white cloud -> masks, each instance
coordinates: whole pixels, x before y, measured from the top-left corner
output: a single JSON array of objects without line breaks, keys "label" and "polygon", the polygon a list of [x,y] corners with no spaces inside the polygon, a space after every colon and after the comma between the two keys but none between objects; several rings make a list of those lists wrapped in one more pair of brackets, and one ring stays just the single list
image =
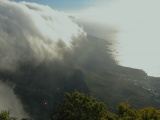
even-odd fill
[{"label": "white cloud", "polygon": [[37,3],[32,3],[22,2],[18,3],[5,0],[0,0],[0,69],[9,70],[14,70],[18,68],[18,64],[26,61],[33,62],[36,64],[46,61],[52,61],[55,59],[60,59],[63,57],[59,54],[59,50],[63,48],[59,48],[56,43],[60,40],[61,40],[65,43],[67,47],[70,47],[70,42],[72,41],[72,37],[77,37],[85,35],[85,34],[82,28],[81,28],[76,24],[64,13],[53,10],[50,7],[36,4]]}]

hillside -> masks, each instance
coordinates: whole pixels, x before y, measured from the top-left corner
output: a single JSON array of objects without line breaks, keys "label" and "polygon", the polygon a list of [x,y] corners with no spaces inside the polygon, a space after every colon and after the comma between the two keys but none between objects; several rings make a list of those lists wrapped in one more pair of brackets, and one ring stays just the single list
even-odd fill
[{"label": "hillside", "polygon": [[132,104],[134,108],[139,108],[147,106],[153,106],[158,108],[160,97],[160,91],[159,86],[160,82],[160,78],[149,77],[144,71],[136,69],[124,67],[116,64],[115,60],[110,55],[108,47],[111,44],[105,40],[101,39],[88,35],[86,39],[81,40],[77,40],[73,45],[73,52],[67,52],[67,51],[63,54],[64,60],[62,61],[54,61],[50,63],[42,63],[39,65],[33,65],[33,63],[21,63],[19,70],[13,72],[5,71],[0,71],[0,79],[5,82],[9,84],[15,85],[14,90],[19,97],[23,104],[24,109],[35,119],[39,120],[43,120],[47,117],[50,110],[51,106],[56,106],[60,102],[63,97],[65,91],[67,92],[71,92],[75,89],[82,92],[92,95],[98,99],[104,101],[108,105],[110,110],[114,111],[119,102],[124,101]]}]

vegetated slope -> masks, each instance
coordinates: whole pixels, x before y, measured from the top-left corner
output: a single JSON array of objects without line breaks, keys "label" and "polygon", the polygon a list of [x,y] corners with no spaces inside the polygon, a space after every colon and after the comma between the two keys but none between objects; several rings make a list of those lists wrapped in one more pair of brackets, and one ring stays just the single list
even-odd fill
[{"label": "vegetated slope", "polygon": [[[95,46],[96,48],[97,53],[93,54],[94,57],[87,61],[91,65],[90,68],[82,67],[83,71],[85,75],[85,80],[89,88],[91,95],[95,96],[99,99],[103,101],[108,105],[110,109],[115,108],[118,104],[119,102],[123,101],[131,104],[136,108],[148,106],[153,106],[157,108],[158,108],[159,104],[160,94],[160,90],[158,86],[159,84],[160,86],[160,80],[159,78],[149,77],[144,71],[136,69],[125,67],[118,65],[114,64],[114,60],[110,59],[110,58],[109,54],[104,51],[105,47],[108,43],[104,41],[106,40],[99,39],[98,41],[96,38],[92,37],[92,39],[91,46]],[[91,68],[97,68],[95,69],[89,69]]]},{"label": "vegetated slope", "polygon": [[72,43],[72,52],[64,52],[64,61],[54,61],[50,63],[45,62],[38,65],[33,65],[33,63],[21,63],[19,70],[12,72],[4,71],[0,71],[0,78],[4,81],[8,81],[8,83],[15,84],[15,92],[19,97],[24,105],[24,109],[35,119],[39,120],[43,120],[49,117],[49,112],[52,105],[55,107],[59,101],[63,98],[64,92],[70,92],[76,89],[81,92],[93,95],[96,98],[105,102],[111,110],[116,107],[120,101],[124,101],[129,103],[136,107],[152,106],[157,107],[159,98],[160,89],[157,87],[160,83],[158,78],[154,78],[148,77],[146,73],[141,70],[124,67],[117,65],[115,61],[110,54],[108,47],[111,44],[105,40],[101,39],[88,35],[86,39],[81,39],[77,40]]}]

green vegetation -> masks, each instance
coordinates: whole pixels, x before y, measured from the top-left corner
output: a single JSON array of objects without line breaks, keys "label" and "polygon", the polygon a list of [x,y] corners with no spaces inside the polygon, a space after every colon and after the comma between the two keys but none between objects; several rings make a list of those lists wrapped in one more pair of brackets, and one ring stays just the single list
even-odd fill
[{"label": "green vegetation", "polygon": [[137,109],[132,108],[130,104],[127,104],[123,102],[120,103],[117,108],[117,112],[115,113],[113,113],[107,110],[107,108],[106,104],[102,102],[98,102],[94,97],[86,95],[87,94],[80,93],[76,91],[75,90],[72,94],[66,93],[65,94],[64,100],[61,102],[56,113],[51,118],[51,120],[159,120],[160,118],[160,110],[156,110],[156,109],[152,107],[148,107],[140,109],[137,110]]},{"label": "green vegetation", "polygon": [[9,118],[9,113],[10,115],[9,111],[2,111],[0,114],[0,120],[8,120]]},{"label": "green vegetation", "polygon": [[107,109],[106,105],[102,102],[97,102],[96,99],[91,96],[86,95],[82,93],[76,91],[71,94],[67,93],[66,92],[65,97],[62,103],[60,104],[58,112],[56,115],[56,120],[105,120],[107,117],[108,112]]},{"label": "green vegetation", "polygon": [[[148,107],[140,109],[136,109],[132,108],[130,104],[127,104],[123,102],[120,103],[117,108],[117,112],[116,113],[110,112],[107,108],[106,104],[103,102],[99,102],[93,97],[83,93],[78,92],[75,90],[74,92],[70,94],[66,92],[63,101],[60,103],[56,112],[51,112],[50,116],[50,120],[160,120],[160,110],[157,110],[153,107]],[[15,118],[10,116],[10,111],[1,111],[0,114],[0,120],[18,120]],[[29,120],[31,119],[25,118],[20,119],[23,120]]]},{"label": "green vegetation", "polygon": [[16,120],[18,118],[12,117],[10,115],[10,111],[9,111],[3,110],[5,111],[1,111],[0,114],[0,120]]}]

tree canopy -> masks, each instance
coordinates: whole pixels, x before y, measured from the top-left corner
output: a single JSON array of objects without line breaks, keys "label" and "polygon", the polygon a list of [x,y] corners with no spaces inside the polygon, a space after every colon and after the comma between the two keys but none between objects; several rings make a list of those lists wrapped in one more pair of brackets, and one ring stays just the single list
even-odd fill
[{"label": "tree canopy", "polygon": [[76,91],[75,90],[72,94],[66,93],[65,92],[65,97],[61,104],[59,106],[57,114],[55,115],[55,119],[58,120],[106,120],[109,113],[105,104],[106,103],[100,102],[98,102],[94,97],[86,95],[87,94],[80,93]]},{"label": "tree canopy", "polygon": [[156,110],[156,109],[152,107],[148,107],[140,109],[137,110],[137,109],[132,108],[130,104],[127,104],[123,102],[120,103],[117,108],[117,112],[115,113],[113,113],[107,110],[107,107],[105,103],[103,102],[98,102],[94,97],[75,91],[73,93],[69,94],[70,93],[65,93],[65,96],[63,100],[58,107],[57,113],[53,115],[55,116],[50,120],[160,120],[160,110]]}]

